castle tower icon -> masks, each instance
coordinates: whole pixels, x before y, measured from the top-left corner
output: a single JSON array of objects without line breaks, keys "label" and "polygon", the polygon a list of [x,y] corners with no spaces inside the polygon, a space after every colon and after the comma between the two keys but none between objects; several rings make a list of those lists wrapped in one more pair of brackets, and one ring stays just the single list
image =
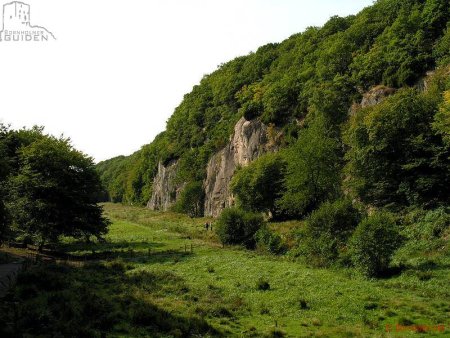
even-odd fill
[{"label": "castle tower icon", "polygon": [[4,5],[3,10],[3,29],[12,29],[10,30],[24,28],[30,26],[30,5],[20,2],[13,2]]},{"label": "castle tower icon", "polygon": [[41,41],[50,39],[55,39],[54,35],[44,27],[31,25],[31,14],[30,5],[19,1],[14,1],[3,5],[3,27],[0,33],[0,41]]}]

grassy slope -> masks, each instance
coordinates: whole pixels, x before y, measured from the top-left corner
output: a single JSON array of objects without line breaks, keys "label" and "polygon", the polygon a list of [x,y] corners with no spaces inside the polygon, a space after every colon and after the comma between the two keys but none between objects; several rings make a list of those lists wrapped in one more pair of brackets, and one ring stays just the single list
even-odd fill
[{"label": "grassy slope", "polygon": [[[181,297],[176,292],[149,298],[164,308],[179,314],[197,314],[206,316],[209,323],[215,327],[238,335],[244,332],[256,331],[262,333],[270,332],[277,322],[278,327],[290,336],[301,336],[310,334],[341,335],[367,335],[384,336],[385,324],[444,324],[449,329],[450,300],[448,260],[428,271],[425,279],[421,270],[410,269],[400,275],[386,280],[366,281],[350,270],[312,269],[290,260],[261,255],[236,248],[223,249],[215,244],[213,236],[204,234],[202,226],[204,220],[192,220],[184,216],[169,214],[163,215],[139,208],[106,204],[105,208],[107,213],[114,221],[109,237],[110,242],[130,242],[127,246],[145,250],[149,244],[157,251],[162,250],[183,248],[185,244],[194,244],[194,254],[180,258],[155,262],[150,259],[135,258],[135,269],[153,272],[170,272],[182,279],[189,291]],[[260,278],[268,280],[272,288],[268,291],[259,291],[256,287],[256,281]],[[301,300],[306,301],[308,309],[302,309]],[[149,243],[145,245],[135,245],[135,243]]]},{"label": "grassy slope", "polygon": [[[402,274],[388,279],[369,281],[362,278],[350,269],[314,269],[285,257],[269,256],[237,248],[221,248],[212,232],[206,233],[203,227],[205,219],[191,219],[183,215],[153,212],[143,208],[106,204],[105,212],[113,221],[107,243],[94,243],[88,244],[68,242],[63,245],[70,252],[81,255],[104,251],[112,251],[123,257],[119,261],[91,263],[83,266],[39,267],[20,278],[18,286],[6,300],[20,305],[19,311],[26,320],[21,325],[34,334],[40,328],[44,334],[52,331],[42,326],[43,319],[33,320],[48,312],[52,313],[48,327],[63,335],[78,327],[96,328],[108,333],[107,337],[166,337],[189,336],[195,332],[234,337],[249,337],[280,336],[273,333],[283,332],[290,337],[316,336],[337,337],[375,337],[408,336],[414,333],[386,334],[385,325],[444,324],[447,330],[445,334],[427,333],[428,336],[450,336],[450,292],[448,288],[450,264],[448,252],[431,258],[415,259],[416,265],[403,270]],[[270,290],[258,290],[257,283],[259,279],[269,281]],[[296,224],[286,223],[278,225],[285,232]],[[193,244],[193,254],[184,254],[185,244],[188,248]],[[96,310],[92,310],[92,299],[101,299],[94,303]],[[74,312],[80,316],[71,324]],[[15,317],[9,312],[8,323]],[[3,311],[10,309],[7,305]]]}]

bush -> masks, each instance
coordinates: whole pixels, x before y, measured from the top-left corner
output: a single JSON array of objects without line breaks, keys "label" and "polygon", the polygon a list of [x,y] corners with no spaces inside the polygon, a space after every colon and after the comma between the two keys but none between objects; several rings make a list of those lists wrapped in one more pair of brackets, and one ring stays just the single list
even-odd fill
[{"label": "bush", "polygon": [[205,196],[203,188],[202,182],[192,182],[188,183],[182,192],[178,201],[174,208],[175,211],[188,214],[191,217],[199,217],[203,216],[203,212],[204,198]]},{"label": "bush", "polygon": [[286,247],[283,242],[281,236],[270,230],[267,226],[264,226],[258,230],[255,235],[256,245],[259,250],[265,251],[277,255],[282,254],[286,252]]},{"label": "bush", "polygon": [[237,171],[231,182],[231,188],[237,199],[238,205],[244,209],[256,212],[271,212],[274,216],[277,211],[275,205],[277,198],[280,197],[283,189],[283,181],[286,164],[280,155],[269,153],[256,160],[249,165]]},{"label": "bush", "polygon": [[345,200],[341,199],[334,202],[325,202],[307,218],[304,238],[301,244],[301,250],[306,256],[309,262],[319,266],[325,266],[334,262],[345,252],[348,240],[360,220],[360,214],[353,206],[350,200]]},{"label": "bush", "polygon": [[257,289],[261,291],[265,291],[270,290],[270,284],[267,280],[263,278],[259,278],[257,281],[256,285]]},{"label": "bush", "polygon": [[350,252],[353,263],[362,273],[369,277],[374,277],[382,275],[388,269],[392,256],[399,246],[401,242],[401,238],[394,218],[391,214],[383,212],[378,212],[373,215],[363,220],[358,226],[350,240]]},{"label": "bush", "polygon": [[433,210],[425,211],[421,209],[414,209],[406,215],[407,216],[403,219],[404,227],[401,234],[406,238],[406,242],[399,251],[395,254],[395,260],[404,263],[411,259],[411,257],[420,257],[421,260],[426,258],[429,254],[437,251],[446,246],[446,238],[450,231],[450,209],[442,207]]},{"label": "bush", "polygon": [[255,240],[254,236],[264,223],[263,217],[259,214],[247,212],[237,208],[229,208],[223,210],[217,222],[216,232],[223,244],[234,244],[243,245],[247,248],[252,249],[255,247]]},{"label": "bush", "polygon": [[442,207],[428,212],[427,213],[419,223],[417,228],[420,232],[421,237],[428,240],[439,238],[443,235],[446,230],[450,228],[450,215],[449,211]]}]

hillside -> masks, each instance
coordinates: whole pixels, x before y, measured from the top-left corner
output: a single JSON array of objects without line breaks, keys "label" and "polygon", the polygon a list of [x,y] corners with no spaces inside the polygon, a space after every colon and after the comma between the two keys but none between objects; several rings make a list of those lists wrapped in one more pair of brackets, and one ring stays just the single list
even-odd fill
[{"label": "hillside", "polygon": [[[312,27],[277,44],[269,44],[217,67],[186,95],[155,140],[130,156],[120,156],[94,165],[93,159],[73,147],[71,140],[46,134],[43,127],[15,130],[0,123],[0,337],[372,337],[449,336],[450,288],[450,0],[379,0],[359,13],[345,18],[333,17],[322,27]],[[12,271],[9,263],[19,264]]]},{"label": "hillside", "polygon": [[[183,195],[191,196],[190,202],[200,206],[199,215],[203,214],[217,216],[223,208],[235,203],[229,184],[237,168],[245,166],[265,153],[292,148],[303,142],[301,136],[316,120],[322,120],[326,131],[335,142],[336,149],[345,149],[333,153],[338,163],[330,171],[344,173],[328,184],[341,187],[345,177],[360,187],[361,179],[356,171],[344,174],[345,167],[353,153],[354,144],[341,136],[351,129],[350,116],[359,114],[363,97],[370,103],[371,88],[385,86],[375,104],[398,89],[415,87],[419,89],[409,93],[411,100],[422,95],[424,78],[427,72],[437,70],[428,97],[433,103],[434,112],[438,111],[443,99],[442,93],[449,88],[444,69],[450,60],[449,2],[445,0],[381,0],[356,15],[343,18],[333,16],[322,28],[310,27],[305,32],[296,34],[279,44],[269,44],[246,56],[239,57],[219,66],[217,70],[206,76],[184,98],[167,123],[166,130],[156,137],[154,141],[131,156],[114,158],[97,165],[108,194],[108,200],[132,204],[148,205],[152,209],[166,210],[172,207],[180,211],[189,212]],[[448,170],[437,173],[428,168],[410,174],[412,180],[448,179]],[[278,201],[276,210],[289,217],[300,217],[316,207],[318,202],[291,211]],[[289,193],[290,188],[287,183],[277,193],[286,206],[293,197]],[[328,199],[325,195],[338,194],[335,187],[327,186],[318,200]],[[448,121],[435,134],[448,137]],[[294,158],[285,155],[284,159],[288,168],[295,167]],[[408,183],[395,181],[387,194]],[[405,162],[415,162],[417,153],[406,154]],[[383,202],[366,199],[366,203],[384,205],[393,202],[388,200]],[[416,203],[403,196],[400,204],[407,205]],[[437,202],[449,200],[443,191]],[[359,189],[354,190],[358,198],[364,197]],[[446,158],[441,157],[443,167],[449,164]],[[403,175],[399,173],[383,172],[387,175]],[[392,98],[390,102],[394,105],[400,100]],[[284,173],[283,182],[291,181]],[[356,169],[354,163],[346,167]],[[430,189],[435,191],[436,187],[431,183]],[[367,107],[363,114],[370,114]]]}]

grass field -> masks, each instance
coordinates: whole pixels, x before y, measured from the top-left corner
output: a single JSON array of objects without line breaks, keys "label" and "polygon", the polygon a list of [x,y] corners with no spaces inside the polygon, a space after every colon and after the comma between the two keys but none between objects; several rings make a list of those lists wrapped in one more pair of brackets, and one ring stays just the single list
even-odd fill
[{"label": "grass field", "polygon": [[[164,214],[150,211],[143,208],[106,204],[105,211],[113,222],[106,243],[64,243],[65,249],[78,255],[107,250],[123,257],[107,262],[97,262],[79,269],[66,267],[61,273],[58,269],[49,272],[54,276],[62,273],[73,282],[69,287],[89,284],[92,290],[114,303],[101,307],[99,311],[114,313],[130,311],[129,317],[116,317],[92,326],[113,337],[166,337],[189,336],[272,337],[282,336],[293,337],[319,336],[328,337],[404,337],[418,335],[411,332],[386,332],[387,324],[395,331],[397,323],[405,329],[418,325],[429,325],[420,336],[450,336],[450,270],[448,253],[416,261],[397,275],[383,280],[366,280],[350,269],[323,269],[311,268],[286,256],[278,257],[261,254],[234,247],[222,248],[211,231],[207,232],[203,227],[205,219],[191,219],[186,216],[168,213]],[[445,326],[445,332],[434,332],[438,324]]]}]

